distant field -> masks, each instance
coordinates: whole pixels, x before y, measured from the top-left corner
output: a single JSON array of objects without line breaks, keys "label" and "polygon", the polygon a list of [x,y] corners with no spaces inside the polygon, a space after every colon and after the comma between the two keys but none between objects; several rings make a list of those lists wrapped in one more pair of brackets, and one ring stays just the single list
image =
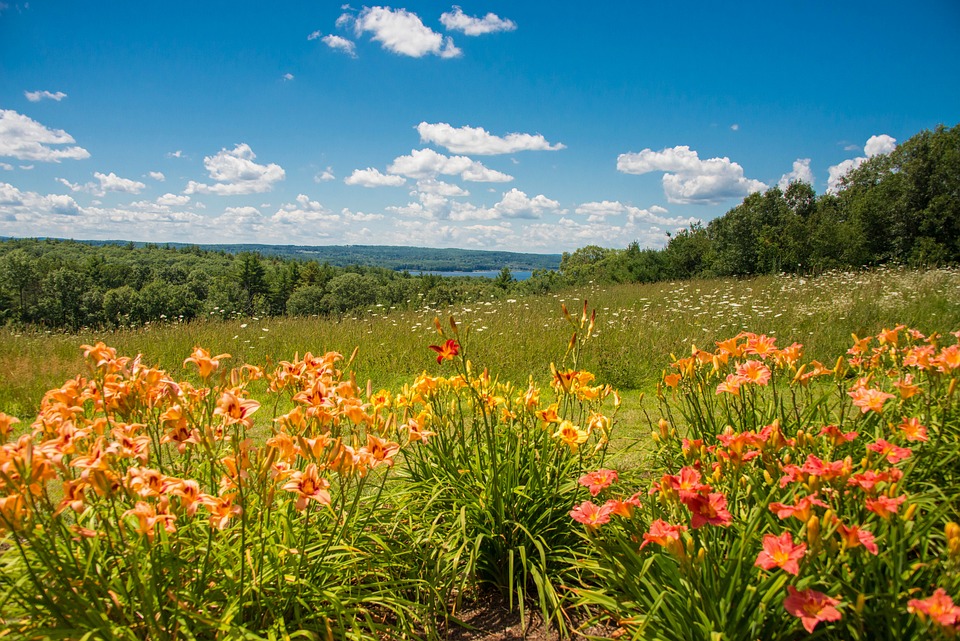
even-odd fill
[{"label": "distant field", "polygon": [[158,325],[129,330],[67,334],[0,330],[0,410],[28,419],[35,413],[43,392],[84,371],[79,345],[102,340],[127,355],[143,354],[145,361],[178,372],[194,346],[203,346],[214,354],[230,353],[234,364],[267,364],[293,357],[294,353],[340,351],[347,357],[358,347],[354,368],[361,384],[370,379],[373,388],[398,388],[422,371],[440,370],[428,345],[438,342],[433,318],[454,316],[469,329],[465,344],[472,360],[502,378],[524,383],[530,375],[542,382],[550,377],[550,363],[561,360],[570,334],[560,312],[561,304],[578,315],[584,300],[597,311],[596,333],[585,364],[602,381],[624,390],[652,390],[671,353],[688,353],[692,345],[709,347],[744,330],[776,336],[780,346],[801,342],[810,358],[834,357],[849,345],[851,332],[864,336],[901,322],[927,333],[960,330],[960,271],[953,269],[922,271],[886,269],[857,273],[831,273],[815,278],[788,276],[764,277],[747,280],[708,280],[584,288],[550,296],[498,299],[446,308],[400,311],[376,306],[341,321],[322,318],[284,318],[202,321],[179,325]]}]

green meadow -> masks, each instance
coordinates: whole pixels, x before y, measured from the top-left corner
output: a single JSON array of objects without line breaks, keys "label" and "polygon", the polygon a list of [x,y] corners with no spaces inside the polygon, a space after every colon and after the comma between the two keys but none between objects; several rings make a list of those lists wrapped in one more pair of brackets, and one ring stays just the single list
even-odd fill
[{"label": "green meadow", "polygon": [[547,296],[497,297],[449,307],[399,310],[375,306],[344,318],[242,318],[68,334],[4,331],[0,357],[0,636],[16,639],[442,639],[464,634],[461,617],[496,592],[508,608],[561,638],[713,641],[717,639],[890,639],[952,637],[960,623],[960,608],[951,599],[960,587],[960,413],[956,374],[960,369],[960,271],[886,268],[852,273],[665,282],[653,285],[587,286]]},{"label": "green meadow", "polygon": [[694,346],[708,348],[745,330],[777,337],[779,346],[800,342],[813,359],[841,353],[854,333],[861,337],[901,323],[924,331],[945,333],[960,328],[960,271],[949,268],[922,271],[890,268],[858,272],[829,272],[816,277],[765,276],[748,279],[718,279],[581,287],[546,296],[494,297],[464,305],[403,311],[373,305],[360,314],[339,319],[283,317],[198,321],[181,324],[151,324],[141,328],[72,333],[0,331],[0,409],[23,419],[32,418],[45,391],[84,371],[80,345],[102,341],[126,355],[142,354],[144,362],[176,372],[196,345],[215,354],[230,353],[232,367],[247,363],[264,366],[307,352],[337,351],[347,356],[358,350],[353,363],[358,379],[378,387],[393,388],[436,366],[427,346],[437,341],[434,318],[453,318],[466,327],[473,360],[509,381],[524,382],[530,376],[541,383],[550,379],[550,363],[561,360],[570,337],[560,310],[562,305],[578,315],[585,300],[596,312],[595,339],[585,354],[584,366],[601,380],[623,391],[651,391],[672,354],[682,357]]}]

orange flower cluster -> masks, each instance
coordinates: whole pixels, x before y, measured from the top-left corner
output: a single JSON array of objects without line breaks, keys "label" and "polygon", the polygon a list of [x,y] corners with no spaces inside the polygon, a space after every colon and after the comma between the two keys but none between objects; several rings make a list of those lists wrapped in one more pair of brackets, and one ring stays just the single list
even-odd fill
[{"label": "orange flower cluster", "polygon": [[[105,536],[101,510],[124,505],[119,526],[152,542],[159,531],[171,536],[181,523],[205,516],[213,530],[226,529],[254,502],[259,506],[277,490],[290,497],[299,511],[311,501],[330,506],[328,473],[362,476],[380,465],[390,466],[401,445],[383,437],[390,420],[370,411],[355,384],[336,369],[337,353],[282,362],[268,378],[272,392],[290,394],[295,409],[277,419],[274,431],[263,447],[256,447],[246,433],[253,428],[260,403],[250,398],[247,385],[263,376],[258,368],[247,366],[224,374],[217,385],[199,388],[187,381],[176,382],[167,372],[145,366],[139,358],[118,357],[115,350],[100,343],[83,347],[92,377],[78,377],[45,394],[38,416],[27,433],[12,441],[8,439],[17,420],[0,413],[0,529],[22,531],[29,527],[59,487],[63,497],[53,506],[52,517],[74,514],[72,529],[81,537]],[[183,365],[196,368],[201,380],[210,383],[228,355],[213,356],[198,346]],[[270,481],[257,497],[242,490],[257,479]]]}]

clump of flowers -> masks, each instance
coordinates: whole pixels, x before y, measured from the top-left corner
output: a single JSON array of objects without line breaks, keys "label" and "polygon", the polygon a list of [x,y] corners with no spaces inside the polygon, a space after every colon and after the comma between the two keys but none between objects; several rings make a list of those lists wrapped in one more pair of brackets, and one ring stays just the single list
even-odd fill
[{"label": "clump of flowers", "polygon": [[[831,367],[803,359],[802,345],[778,348],[773,338],[745,332],[708,351],[695,348],[665,371],[659,392],[663,416],[652,433],[662,470],[647,494],[652,498],[618,519],[609,509],[588,520],[571,513],[599,554],[593,569],[604,587],[580,590],[582,603],[619,604],[610,614],[635,635],[708,639],[712,633],[735,638],[772,638],[793,635],[798,626],[807,633],[822,632],[831,638],[913,638],[929,625],[955,630],[958,610],[942,587],[925,599],[916,597],[938,585],[960,590],[960,529],[953,520],[960,491],[954,465],[960,460],[960,413],[956,404],[955,344],[941,345],[942,339],[898,326],[869,338],[854,337],[854,346]],[[630,494],[612,482],[603,492]]]},{"label": "clump of flowers", "polygon": [[[180,379],[99,343],[82,346],[90,371],[45,394],[37,419],[15,439],[11,436],[16,420],[0,414],[0,533],[7,533],[2,555],[9,623],[29,635],[31,630],[61,630],[68,636],[167,638],[208,634],[212,629],[242,631],[268,630],[287,623],[326,634],[344,630],[344,613],[361,606],[365,582],[393,574],[402,585],[398,566],[382,554],[382,540],[369,538],[365,524],[390,511],[370,498],[370,490],[382,485],[402,443],[393,440],[392,418],[377,412],[338,364],[343,358],[334,352],[281,362],[273,373],[249,366],[223,371],[228,354],[213,355],[198,346],[182,365],[196,377]],[[272,420],[262,415],[263,404],[253,398],[254,390],[292,408]],[[299,605],[315,589],[338,597],[337,604],[317,599],[310,613],[299,612]],[[382,608],[413,612],[396,595],[380,594]],[[355,565],[354,576],[344,577],[341,571],[362,558],[367,566]],[[213,624],[228,613],[230,621]]]}]

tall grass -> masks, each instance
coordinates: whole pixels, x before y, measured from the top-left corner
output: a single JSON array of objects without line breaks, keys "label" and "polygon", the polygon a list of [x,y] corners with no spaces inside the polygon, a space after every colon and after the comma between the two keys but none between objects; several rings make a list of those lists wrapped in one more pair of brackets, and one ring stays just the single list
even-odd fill
[{"label": "tall grass", "polygon": [[77,334],[0,330],[0,409],[23,418],[33,417],[43,393],[84,368],[79,345],[102,340],[124,353],[142,353],[146,362],[165,368],[179,368],[184,355],[200,344],[214,353],[231,353],[233,364],[269,365],[273,359],[298,353],[335,350],[348,355],[360,345],[354,365],[358,380],[389,388],[429,368],[431,357],[421,346],[433,338],[433,317],[455,315],[477,339],[474,356],[507,379],[521,382],[533,373],[541,384],[548,381],[549,363],[560,361],[566,346],[564,322],[557,312],[562,302],[573,308],[585,297],[598,312],[595,341],[583,364],[600,379],[623,390],[650,389],[659,377],[664,355],[688,353],[692,346],[712,347],[715,342],[744,330],[776,336],[783,345],[800,340],[812,358],[825,358],[846,347],[851,333],[869,334],[900,321],[927,332],[952,330],[960,325],[960,273],[955,269],[928,270],[884,269],[854,273],[834,272],[815,278],[772,276],[746,280],[718,279],[660,283],[645,285],[589,286],[554,295],[494,298],[439,309],[426,307],[407,312],[377,306],[343,319],[281,317],[213,320],[112,331],[83,331]]}]

